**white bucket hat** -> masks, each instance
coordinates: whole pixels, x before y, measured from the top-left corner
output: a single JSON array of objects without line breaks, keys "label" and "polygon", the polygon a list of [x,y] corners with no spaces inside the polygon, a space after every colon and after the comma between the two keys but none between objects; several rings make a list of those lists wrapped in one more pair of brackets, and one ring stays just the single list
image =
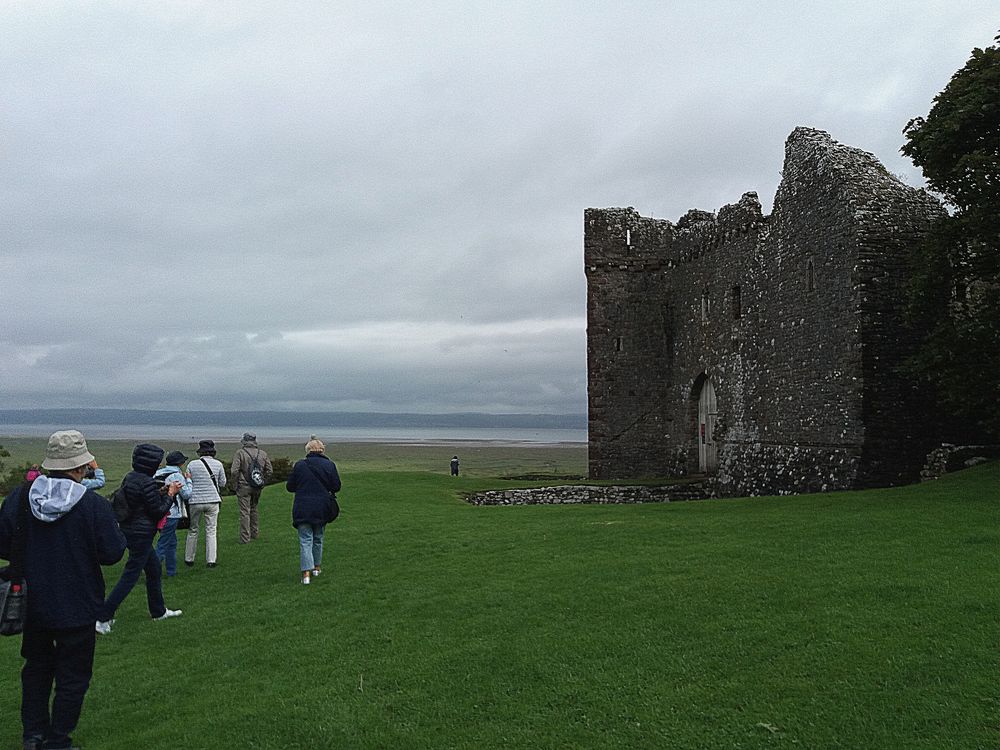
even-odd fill
[{"label": "white bucket hat", "polygon": [[71,470],[87,464],[94,460],[94,456],[89,452],[84,437],[79,431],[73,430],[57,431],[51,435],[48,442],[45,459],[42,463],[42,467],[48,470]]}]

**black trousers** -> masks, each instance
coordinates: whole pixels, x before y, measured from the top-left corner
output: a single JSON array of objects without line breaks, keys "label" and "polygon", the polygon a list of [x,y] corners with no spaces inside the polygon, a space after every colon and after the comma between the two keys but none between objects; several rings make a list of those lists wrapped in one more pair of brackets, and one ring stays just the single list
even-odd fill
[{"label": "black trousers", "polygon": [[[55,630],[27,627],[22,634],[21,656],[26,660],[21,673],[22,685],[21,713],[24,739],[42,739],[46,748],[69,748],[71,744],[70,734],[78,723],[83,703],[92,676],[96,636],[94,624],[78,628]],[[55,696],[49,704],[54,682]]]}]

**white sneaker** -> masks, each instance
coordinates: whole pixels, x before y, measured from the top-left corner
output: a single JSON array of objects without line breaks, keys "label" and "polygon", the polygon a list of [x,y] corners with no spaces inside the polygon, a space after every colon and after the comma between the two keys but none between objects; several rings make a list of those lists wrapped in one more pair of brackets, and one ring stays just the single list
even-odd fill
[{"label": "white sneaker", "polygon": [[311,571],[312,578],[320,575],[322,571],[318,568],[316,568]]},{"label": "white sneaker", "polygon": [[311,583],[310,571],[307,571],[303,573],[302,580],[302,584],[307,585]]},{"label": "white sneaker", "polygon": [[110,634],[114,620],[108,621],[97,621],[95,625],[96,633],[104,635]]},{"label": "white sneaker", "polygon": [[182,610],[172,610],[167,608],[162,616],[152,618],[155,620],[164,620],[169,618],[176,617],[182,615]]}]

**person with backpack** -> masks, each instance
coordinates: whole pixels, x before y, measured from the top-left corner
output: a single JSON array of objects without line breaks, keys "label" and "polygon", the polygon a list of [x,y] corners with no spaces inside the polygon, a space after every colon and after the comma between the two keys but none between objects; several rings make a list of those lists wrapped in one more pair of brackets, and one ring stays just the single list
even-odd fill
[{"label": "person with backpack", "polygon": [[80,483],[93,459],[83,435],[73,429],[51,434],[42,466],[49,472],[14,490],[0,507],[0,557],[11,560],[20,546],[20,568],[27,592],[27,610],[20,651],[25,661],[21,674],[21,717],[24,750],[72,747],[71,734],[77,725],[93,671],[96,635],[94,624],[104,600],[105,582],[101,567],[117,564],[126,550],[126,541],[105,498]]},{"label": "person with backpack", "polygon": [[335,464],[325,454],[325,444],[314,436],[306,445],[307,454],[305,458],[296,462],[286,483],[287,492],[294,493],[292,512],[292,523],[298,533],[300,548],[301,583],[308,585],[321,571],[325,526],[334,519],[339,510],[333,495],[341,489],[341,480]]},{"label": "person with backpack", "polygon": [[231,465],[230,480],[237,497],[239,508],[239,543],[245,544],[259,537],[258,507],[261,491],[274,472],[269,456],[257,446],[256,435],[248,432],[243,434],[240,448],[236,453]]},{"label": "person with backpack", "polygon": [[129,555],[119,580],[99,611],[95,628],[97,633],[107,636],[111,631],[117,609],[137,583],[141,573],[145,575],[148,611],[153,620],[163,620],[181,615],[183,611],[166,608],[163,599],[161,565],[152,544],[159,524],[168,513],[173,502],[173,498],[180,490],[181,484],[176,482],[166,485],[159,483],[153,478],[164,456],[163,449],[153,444],[143,443],[135,446],[132,456],[132,470],[124,477],[120,488],[113,493],[112,503],[120,528],[126,539]]},{"label": "person with backpack", "polygon": [[190,524],[185,547],[185,565],[189,567],[193,566],[197,551],[199,530],[204,518],[206,560],[208,568],[215,568],[217,564],[217,532],[218,518],[222,501],[220,488],[226,486],[226,476],[223,464],[216,457],[217,451],[213,439],[200,440],[197,452],[199,458],[188,463],[188,470],[192,485],[192,494],[189,502]]}]

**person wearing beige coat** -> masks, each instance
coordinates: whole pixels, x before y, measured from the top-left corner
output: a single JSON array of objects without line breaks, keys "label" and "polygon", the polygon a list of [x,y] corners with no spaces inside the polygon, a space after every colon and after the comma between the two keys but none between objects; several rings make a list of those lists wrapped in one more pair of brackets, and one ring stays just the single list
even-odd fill
[{"label": "person wearing beige coat", "polygon": [[263,470],[265,483],[273,474],[272,464],[268,454],[257,446],[256,436],[251,433],[244,433],[241,443],[241,447],[236,453],[233,459],[229,476],[231,485],[236,494],[239,508],[239,543],[245,544],[259,537],[258,506],[262,488],[254,488],[248,479],[254,460]]}]

